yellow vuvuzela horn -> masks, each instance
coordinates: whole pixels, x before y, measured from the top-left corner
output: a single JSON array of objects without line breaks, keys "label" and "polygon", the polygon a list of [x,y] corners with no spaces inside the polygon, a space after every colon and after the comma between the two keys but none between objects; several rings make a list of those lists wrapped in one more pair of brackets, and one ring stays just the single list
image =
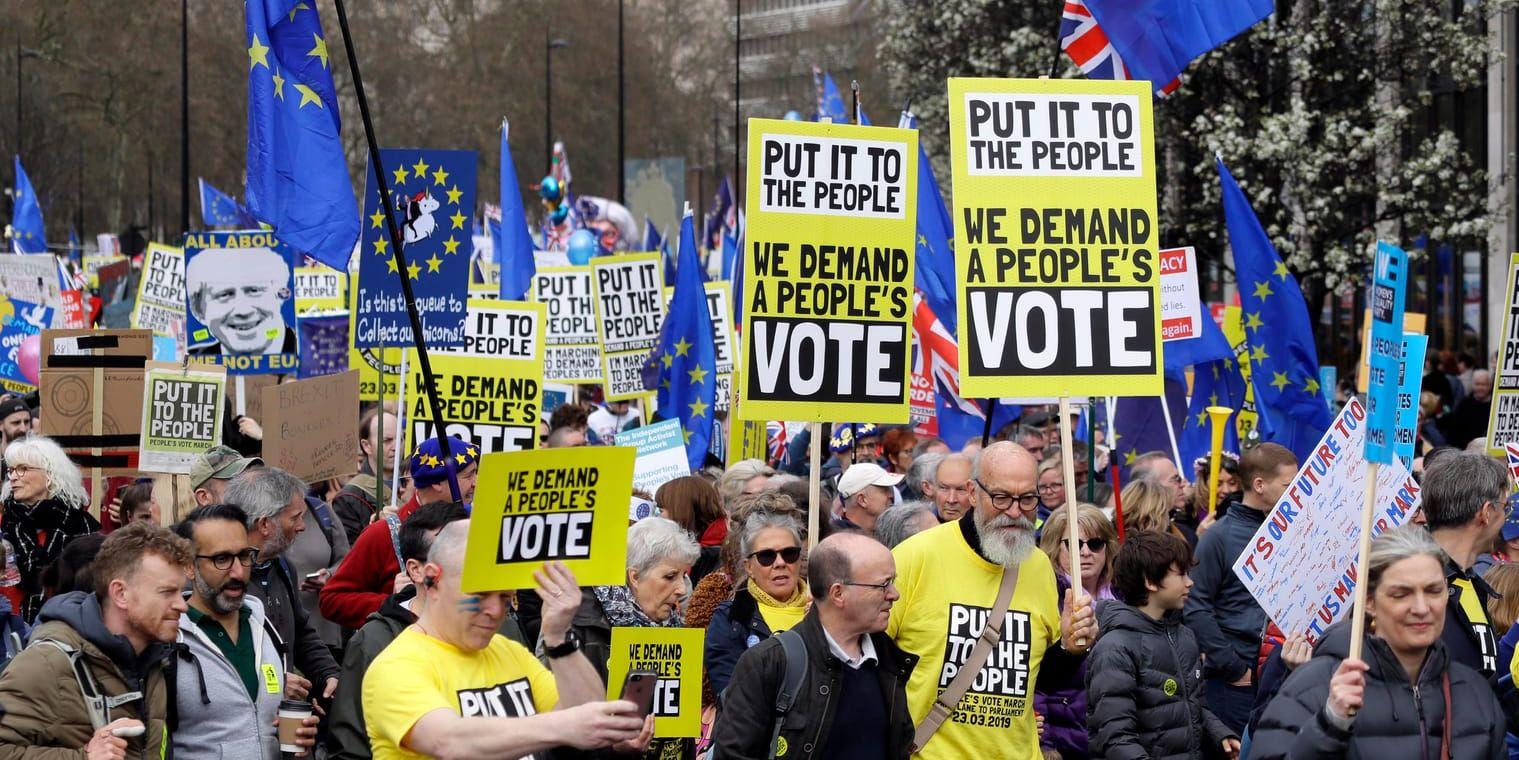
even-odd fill
[{"label": "yellow vuvuzela horn", "polygon": [[1228,407],[1216,406],[1208,406],[1206,411],[1211,421],[1211,447],[1209,467],[1209,497],[1208,508],[1210,512],[1216,512],[1217,508],[1218,484],[1222,450],[1227,421],[1234,410]]}]

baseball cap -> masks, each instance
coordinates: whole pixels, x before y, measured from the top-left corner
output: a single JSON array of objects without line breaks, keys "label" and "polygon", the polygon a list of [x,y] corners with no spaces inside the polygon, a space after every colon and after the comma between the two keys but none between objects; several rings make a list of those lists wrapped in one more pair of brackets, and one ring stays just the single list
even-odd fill
[{"label": "baseball cap", "polygon": [[7,395],[0,399],[0,421],[18,412],[31,412],[25,401],[21,396],[15,395]]},{"label": "baseball cap", "polygon": [[880,466],[872,463],[859,463],[849,467],[840,478],[838,485],[838,490],[841,496],[848,498],[860,492],[870,485],[889,487],[896,486],[904,479],[904,475],[888,473]]},{"label": "baseball cap", "polygon": [[263,461],[257,457],[242,457],[238,451],[226,445],[217,445],[208,449],[193,461],[189,475],[192,488],[199,488],[209,479],[230,479],[241,473],[251,466],[263,466]]},{"label": "baseball cap", "polygon": [[1501,529],[1501,533],[1503,541],[1508,541],[1519,539],[1519,515],[1512,510],[1519,509],[1519,492],[1509,496],[1507,501],[1510,511]]}]

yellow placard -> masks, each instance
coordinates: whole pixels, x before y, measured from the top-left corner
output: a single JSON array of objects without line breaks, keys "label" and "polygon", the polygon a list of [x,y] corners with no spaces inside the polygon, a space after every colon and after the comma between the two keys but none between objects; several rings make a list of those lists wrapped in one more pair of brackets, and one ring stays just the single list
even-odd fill
[{"label": "yellow placard", "polygon": [[381,349],[377,348],[357,348],[353,347],[354,324],[357,312],[356,304],[358,288],[350,288],[348,296],[349,307],[349,368],[359,370],[360,400],[364,402],[378,401],[382,398],[396,400],[400,385],[404,378],[400,377],[404,351],[402,347]]},{"label": "yellow placard", "polygon": [[1487,434],[1488,452],[1503,461],[1506,456],[1506,444],[1519,442],[1519,333],[1519,324],[1515,324],[1519,316],[1519,252],[1511,255],[1507,276],[1506,307],[1503,312],[1502,331],[1499,335],[1497,365],[1494,371],[1491,410]]},{"label": "yellow placard", "polygon": [[1240,441],[1247,441],[1258,423],[1258,414],[1256,410],[1254,389],[1251,380],[1251,354],[1243,326],[1241,306],[1225,306],[1222,329],[1234,352],[1236,363],[1240,371],[1245,389],[1243,403],[1236,416],[1236,426]]},{"label": "yellow placard", "polygon": [[537,270],[530,288],[530,300],[546,304],[548,318],[546,334],[545,381],[563,383],[600,383],[603,378],[601,350],[596,324],[596,306],[590,266],[574,267],[545,267]]},{"label": "yellow placard", "polygon": [[325,266],[296,267],[294,274],[296,309],[298,315],[322,312],[340,311],[347,307],[348,276],[346,272],[341,272]]},{"label": "yellow placard", "polygon": [[150,242],[144,255],[138,293],[131,315],[131,326],[135,329],[148,329],[159,335],[178,338],[182,343],[185,329],[186,288],[184,255],[182,249]]},{"label": "yellow placard", "polygon": [[[735,408],[726,419],[727,428],[726,463],[730,465],[745,459],[757,459],[766,462],[768,455],[768,440],[767,421],[742,419]],[[731,386],[736,399],[739,385],[742,379],[741,373],[735,371],[732,375]]]},{"label": "yellow placard", "polygon": [[653,713],[655,720],[654,737],[659,738],[695,737],[700,735],[702,680],[705,630],[689,628],[641,627],[635,628],[616,627],[611,632],[611,654],[608,665],[607,700],[620,699],[628,672],[635,670],[655,674]]},{"label": "yellow placard", "polygon": [[745,371],[743,413],[747,418],[824,421],[855,420],[901,423],[909,421],[909,384],[919,149],[917,130],[761,119],[749,120],[748,218],[745,236],[742,347],[737,365]]},{"label": "yellow placard", "polygon": [[1120,387],[1125,395],[1160,395],[1163,391],[1160,321],[1158,229],[1150,83],[1141,81],[989,79],[951,78],[948,83],[961,386],[965,397],[1108,395]]},{"label": "yellow placard", "polygon": [[98,273],[101,268],[118,262],[127,260],[126,256],[118,254],[85,254],[82,258],[82,262],[86,275],[88,286],[92,289],[99,289],[99,277]]},{"label": "yellow placard", "polygon": [[[1369,355],[1367,351],[1370,341],[1371,318],[1369,309],[1363,311],[1362,321],[1363,325],[1361,336],[1361,351],[1358,364],[1357,385],[1359,392],[1367,394],[1369,387],[1368,369],[1369,365]],[[1426,331],[1427,315],[1422,313],[1405,312],[1404,319],[1404,331],[1423,335]],[[1422,366],[1416,369],[1421,375],[1423,371]]]},{"label": "yellow placard", "polygon": [[644,388],[642,374],[643,363],[659,340],[665,309],[661,255],[656,253],[637,253],[595,258],[590,265],[592,290],[596,309],[595,325],[602,354],[605,400],[630,400],[652,396],[653,392]]},{"label": "yellow placard", "polygon": [[[544,304],[483,299],[469,299],[465,325],[465,343],[458,349],[429,351],[430,360],[447,432],[477,446],[482,453],[536,449],[542,394],[545,316]],[[418,441],[436,436],[430,393],[413,349],[407,349],[411,354],[407,378],[405,451],[413,451]]]},{"label": "yellow placard", "polygon": [[549,561],[563,561],[574,574],[580,586],[623,585],[626,581],[628,510],[636,449],[624,447],[581,447],[489,454],[482,456],[461,586],[466,593],[535,587],[533,572]]}]

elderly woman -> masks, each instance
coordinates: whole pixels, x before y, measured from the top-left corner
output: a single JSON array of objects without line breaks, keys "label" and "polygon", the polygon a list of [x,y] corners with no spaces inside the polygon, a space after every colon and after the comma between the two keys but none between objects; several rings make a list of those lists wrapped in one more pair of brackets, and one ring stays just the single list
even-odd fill
[{"label": "elderly woman", "polygon": [[31,436],[12,442],[6,449],[7,480],[0,492],[4,505],[3,519],[0,523],[0,534],[12,547],[20,580],[23,618],[33,620],[43,601],[43,590],[38,579],[42,571],[58,558],[66,544],[73,539],[99,530],[100,524],[83,509],[89,500],[84,489],[80,471],[57,444],[48,438]]},{"label": "elderly woman", "polygon": [[[1088,758],[1087,695],[1085,685],[1085,660],[1079,666],[1064,677],[1041,678],[1036,686],[1035,711],[1046,719],[1040,740],[1041,748],[1057,751],[1064,758]],[[1089,504],[1077,504],[1076,520],[1080,543],[1075,552],[1080,564],[1079,579],[1086,594],[1093,600],[1116,598],[1110,586],[1118,543],[1115,528],[1099,508]],[[1068,505],[1053,511],[1044,524],[1038,547],[1051,559],[1057,582],[1057,597],[1062,605],[1072,582],[1068,527],[1069,509]]]},{"label": "elderly woman", "polygon": [[770,487],[769,479],[776,474],[774,469],[758,459],[744,459],[729,465],[717,482],[717,489],[722,501],[722,506],[731,511],[740,497],[758,494]]},{"label": "elderly woman", "polygon": [[714,693],[720,695],[726,686],[740,654],[772,635],[799,623],[811,602],[801,568],[803,549],[802,529],[796,519],[788,514],[755,511],[746,518],[740,533],[739,556],[747,581],[736,589],[732,599],[718,605],[707,628],[705,670]]},{"label": "elderly woman", "polygon": [[1373,541],[1367,564],[1367,621],[1362,659],[1349,659],[1351,621],[1342,621],[1326,630],[1310,661],[1294,670],[1269,704],[1252,737],[1250,758],[1504,758],[1504,713],[1483,676],[1463,664],[1451,661],[1441,640],[1449,598],[1444,569],[1447,556],[1426,531],[1411,525],[1383,533]]},{"label": "elderly woman", "polygon": [[932,503],[927,501],[918,500],[905,502],[887,508],[877,519],[874,532],[877,539],[888,548],[893,548],[909,537],[939,524]]},{"label": "elderly woman", "polygon": [[581,642],[583,651],[605,681],[611,649],[611,629],[615,627],[680,627],[682,623],[682,607],[690,592],[687,574],[700,553],[695,539],[675,522],[661,517],[647,517],[628,528],[626,584],[618,586],[596,586],[589,589],[572,623],[572,630]]}]

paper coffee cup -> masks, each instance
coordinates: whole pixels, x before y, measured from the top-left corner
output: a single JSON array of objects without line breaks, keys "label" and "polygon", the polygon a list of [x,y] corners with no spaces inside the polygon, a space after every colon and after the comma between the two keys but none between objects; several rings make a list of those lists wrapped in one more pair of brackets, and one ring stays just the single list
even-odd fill
[{"label": "paper coffee cup", "polygon": [[300,753],[304,748],[297,744],[297,730],[303,726],[305,719],[313,715],[313,705],[309,702],[290,700],[281,700],[278,709],[280,751],[286,753]]}]

